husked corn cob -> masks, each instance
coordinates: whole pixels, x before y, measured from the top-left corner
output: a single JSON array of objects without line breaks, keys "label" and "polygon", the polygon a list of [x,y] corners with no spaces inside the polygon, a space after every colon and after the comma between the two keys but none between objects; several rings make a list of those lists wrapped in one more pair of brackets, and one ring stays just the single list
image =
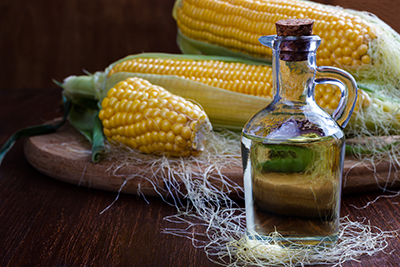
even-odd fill
[{"label": "husked corn cob", "polygon": [[398,89],[400,88],[400,65],[397,60],[400,56],[400,35],[380,19],[363,12],[311,2],[306,0],[176,0],[173,12],[178,28],[178,43],[182,52],[186,54],[202,54],[234,57],[265,61],[271,60],[272,53],[271,49],[261,45],[257,39],[261,36],[276,34],[275,24],[279,19],[300,18],[308,18],[314,20],[313,34],[321,36],[321,43],[317,52],[317,66],[333,66],[341,68],[352,74],[358,83],[363,83],[376,84],[374,90],[392,93],[399,97]]},{"label": "husked corn cob", "polygon": [[[203,83],[215,87],[235,92],[247,94],[272,99],[273,95],[272,80],[272,68],[267,65],[252,65],[241,63],[226,62],[215,60],[189,60],[150,58],[135,58],[130,60],[126,60],[116,64],[109,70],[108,75],[109,77],[114,74],[120,72],[141,73],[163,75],[174,75],[186,79]],[[315,99],[322,108],[334,110],[338,105],[341,96],[339,88],[335,86],[327,84],[321,84],[315,86]],[[355,109],[364,108],[368,107],[370,104],[369,96],[362,90],[358,90],[359,95]]]},{"label": "husked corn cob", "polygon": [[216,0],[182,0],[176,11],[177,24],[183,35],[196,40],[207,42],[245,53],[256,57],[267,58],[272,57],[272,51],[259,43],[258,38],[263,35],[269,35],[276,34],[275,27],[275,22],[281,19],[296,18],[309,18],[315,20],[314,29],[314,34],[319,35],[322,40],[320,47],[317,53],[317,61],[318,65],[336,66],[350,68],[358,68],[364,65],[371,64],[371,57],[368,53],[369,43],[376,38],[375,28],[365,20],[340,9],[321,5],[306,1],[290,0]]},{"label": "husked corn cob", "polygon": [[108,74],[110,76],[119,72],[144,73],[164,75],[173,75],[223,89],[257,96],[268,97],[272,97],[272,67],[265,65],[254,65],[232,62],[227,62],[215,60],[190,60],[146,58],[135,58],[137,59],[128,60],[115,64]]},{"label": "husked corn cob", "polygon": [[161,87],[153,85],[147,81],[139,78],[129,78],[120,82],[108,91],[107,95],[102,102],[99,117],[103,125],[103,131],[108,140],[122,143],[132,148],[148,154],[161,154],[173,156],[184,156],[195,155],[204,149],[205,135],[205,131],[211,130],[211,125],[206,114],[199,106],[188,101],[179,96],[173,95]]}]

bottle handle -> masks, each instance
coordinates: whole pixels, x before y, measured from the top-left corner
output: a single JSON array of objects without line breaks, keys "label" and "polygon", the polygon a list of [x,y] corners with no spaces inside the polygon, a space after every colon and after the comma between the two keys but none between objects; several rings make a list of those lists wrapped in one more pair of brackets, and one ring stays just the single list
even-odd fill
[{"label": "bottle handle", "polygon": [[332,115],[333,118],[338,124],[342,129],[346,126],[353,112],[356,103],[357,97],[357,84],[354,78],[347,72],[338,68],[326,66],[321,66],[316,68],[315,84],[331,84],[335,85],[339,87],[341,92],[341,97],[338,106]]}]

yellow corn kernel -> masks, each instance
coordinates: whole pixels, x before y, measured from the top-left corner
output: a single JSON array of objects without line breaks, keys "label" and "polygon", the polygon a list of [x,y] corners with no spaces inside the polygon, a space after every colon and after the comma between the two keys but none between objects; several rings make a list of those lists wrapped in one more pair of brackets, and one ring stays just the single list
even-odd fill
[{"label": "yellow corn kernel", "polygon": [[167,141],[170,143],[175,143],[175,134],[171,131],[169,131],[166,136]]},{"label": "yellow corn kernel", "polygon": [[164,119],[161,125],[161,130],[165,132],[169,132],[171,128],[172,124],[169,120],[165,119],[165,121]]},{"label": "yellow corn kernel", "polygon": [[177,123],[175,124],[171,127],[172,132],[176,135],[180,135],[184,126],[183,124]]},{"label": "yellow corn kernel", "polygon": [[[369,43],[376,37],[374,25],[359,17],[349,13],[344,10],[330,6],[314,3],[310,1],[287,0],[183,0],[175,7],[174,14],[179,30],[184,36],[198,41],[212,44],[260,58],[271,58],[272,51],[258,43],[259,36],[276,34],[275,22],[281,19],[298,18],[309,18],[315,21],[313,34],[320,36],[322,40],[320,48],[317,53],[317,59],[324,59],[325,64],[334,54],[334,60],[330,60],[330,65],[344,67],[348,69],[362,67],[359,62],[353,64],[346,58],[344,63],[340,60],[342,56],[350,56],[352,52],[361,50],[365,55],[369,47]],[[343,52],[337,55],[333,52],[339,47]]]},{"label": "yellow corn kernel", "polygon": [[[99,117],[102,121],[104,134],[109,141],[119,142],[144,153],[151,154],[175,156],[181,156],[196,155],[204,148],[205,136],[203,133],[211,129],[211,125],[206,114],[197,106],[179,96],[175,96],[159,86],[152,85],[149,82],[139,78],[130,78],[119,83],[112,88],[102,102],[102,108],[99,113]],[[182,105],[181,111],[174,110],[174,104],[178,103]],[[194,140],[190,144],[185,141],[190,138]],[[196,132],[192,130],[191,125],[196,125]],[[137,107],[132,109],[133,104]]]}]

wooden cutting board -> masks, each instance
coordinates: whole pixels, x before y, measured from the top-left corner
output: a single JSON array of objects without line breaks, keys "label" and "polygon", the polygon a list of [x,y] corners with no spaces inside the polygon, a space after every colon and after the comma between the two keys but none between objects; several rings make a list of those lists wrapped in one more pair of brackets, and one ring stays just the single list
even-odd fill
[{"label": "wooden cutting board", "polygon": [[[55,133],[31,137],[25,140],[24,152],[27,159],[30,164],[39,171],[51,177],[62,181],[80,186],[116,192],[120,191],[129,194],[138,194],[139,187],[141,193],[148,196],[158,196],[163,190],[155,190],[154,186],[147,179],[154,180],[158,188],[164,189],[168,187],[160,172],[154,179],[151,169],[144,167],[136,166],[134,167],[124,166],[118,169],[117,175],[110,172],[110,168],[117,163],[112,160],[103,160],[97,163],[92,163],[90,152],[91,147],[89,142],[77,131],[67,123]],[[390,162],[379,162],[374,168],[370,165],[346,156],[344,167],[343,184],[343,193],[363,192],[377,190],[384,188],[394,188],[400,186],[400,180],[394,167],[390,168]],[[222,173],[238,184],[241,187],[243,187],[242,167],[231,167],[222,169]],[[223,188],[220,179],[214,179],[212,182],[219,188]],[[177,190],[184,190],[184,185]],[[135,176],[136,173],[140,173],[140,175]],[[194,166],[194,169],[199,168]]]}]

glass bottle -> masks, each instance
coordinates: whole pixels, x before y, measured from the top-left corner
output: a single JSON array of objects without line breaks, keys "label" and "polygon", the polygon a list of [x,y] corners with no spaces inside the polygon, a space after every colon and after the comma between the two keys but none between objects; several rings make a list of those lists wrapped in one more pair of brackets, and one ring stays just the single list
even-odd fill
[{"label": "glass bottle", "polygon": [[[357,95],[356,84],[352,75],[335,67],[316,67],[316,51],[320,43],[320,38],[314,35],[304,36],[275,36],[264,36],[259,39],[262,44],[273,49],[273,83],[275,95],[271,103],[265,108],[253,116],[243,128],[241,141],[244,178],[246,217],[248,234],[250,238],[269,240],[285,246],[296,245],[332,245],[337,241],[339,226],[345,137],[342,130],[346,125],[353,111]],[[321,83],[332,83],[341,89],[341,99],[335,111],[331,116],[317,105],[314,98],[314,86]]]}]

